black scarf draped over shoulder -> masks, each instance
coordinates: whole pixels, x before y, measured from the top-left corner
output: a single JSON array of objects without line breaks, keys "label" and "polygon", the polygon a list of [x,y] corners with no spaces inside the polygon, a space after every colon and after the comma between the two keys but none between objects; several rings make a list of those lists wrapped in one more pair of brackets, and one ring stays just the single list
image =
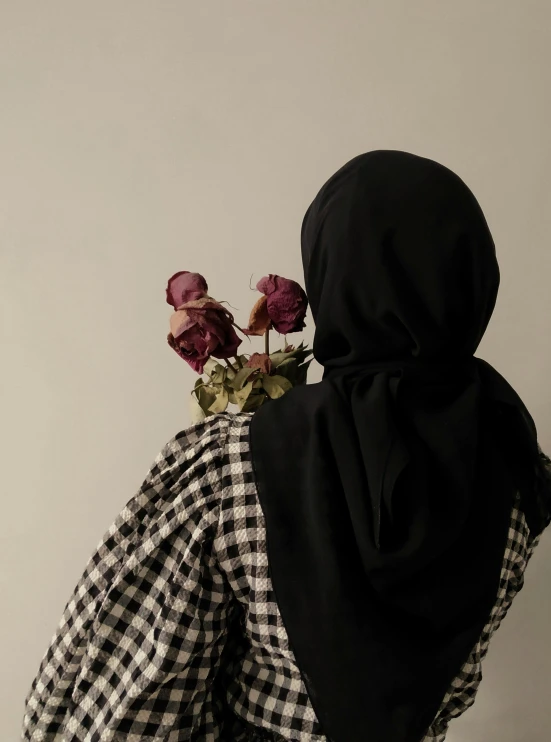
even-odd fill
[{"label": "black scarf draped over shoulder", "polygon": [[306,213],[301,233],[306,286],[315,323],[314,355],[324,369],[323,382],[293,389],[287,395],[262,407],[251,420],[251,447],[260,500],[266,521],[270,570],[278,604],[313,705],[326,736],[336,742],[420,742],[450,685],[477,642],[495,601],[515,493],[520,490],[530,529],[540,532],[548,521],[547,511],[535,494],[540,458],[533,421],[518,395],[492,367],[474,356],[493,311],[500,282],[493,240],[478,202],[459,177],[431,160],[395,151],[375,151],[356,158],[339,170],[323,187]]}]

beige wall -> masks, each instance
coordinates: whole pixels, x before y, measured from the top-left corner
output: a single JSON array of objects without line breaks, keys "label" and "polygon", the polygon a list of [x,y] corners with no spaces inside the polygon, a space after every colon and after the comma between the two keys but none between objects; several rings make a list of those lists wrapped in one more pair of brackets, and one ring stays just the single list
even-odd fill
[{"label": "beige wall", "polygon": [[[349,157],[372,148],[403,148],[444,162],[463,176],[481,200],[497,242],[503,275],[499,305],[481,352],[517,386],[538,420],[542,443],[551,449],[550,248],[551,6],[547,0],[379,0],[165,1],[118,0],[94,2],[0,0],[0,221],[2,333],[2,495],[0,740],[16,742],[24,696],[69,594],[88,557],[111,520],[136,489],[161,445],[188,422],[187,395],[194,376],[164,344],[169,312],[162,295],[167,276],[179,268],[204,272],[216,297],[230,300],[244,319],[250,305],[249,277],[271,272],[300,278],[299,226],[306,205],[324,179]],[[477,708],[453,729],[449,742],[542,742],[550,726],[551,645],[546,630],[551,622],[551,541],[547,536],[529,571],[527,586],[491,649]]]}]

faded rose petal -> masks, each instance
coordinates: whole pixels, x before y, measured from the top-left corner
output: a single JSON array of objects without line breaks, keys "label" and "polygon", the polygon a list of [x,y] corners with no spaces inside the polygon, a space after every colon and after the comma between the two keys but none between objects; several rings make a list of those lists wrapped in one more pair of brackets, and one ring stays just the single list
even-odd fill
[{"label": "faded rose petal", "polygon": [[270,374],[272,370],[272,362],[268,354],[264,353],[253,353],[245,365],[245,367],[256,369],[260,369],[261,373]]},{"label": "faded rose petal", "polygon": [[198,299],[206,295],[208,288],[205,278],[200,274],[186,271],[182,271],[175,274],[169,279],[166,291],[166,302],[177,309],[187,302]]},{"label": "faded rose petal", "polygon": [[260,336],[265,334],[267,330],[271,329],[272,324],[268,312],[268,300],[266,296],[262,296],[254,305],[250,315],[248,327],[242,331],[247,335],[253,335]]},{"label": "faded rose petal", "polygon": [[171,333],[176,340],[193,324],[193,320],[188,310],[182,309],[173,313],[170,318],[169,322]]},{"label": "faded rose petal", "polygon": [[273,274],[269,274],[268,276],[261,278],[258,282],[256,287],[258,291],[268,296],[275,291],[277,287],[276,282],[277,276]]},{"label": "faded rose petal", "polygon": [[208,295],[195,300],[190,300],[178,309],[215,309],[220,312],[223,313],[233,322],[233,315],[221,304]]},{"label": "faded rose petal", "polygon": [[171,334],[169,334],[167,338],[168,343],[173,350],[192,367],[192,369],[199,374],[203,374],[204,366],[208,358],[203,358],[196,355],[192,355],[185,352],[180,347]]},{"label": "faded rose petal", "polygon": [[305,326],[304,321],[308,305],[308,301],[305,292],[297,282],[273,274],[269,274],[258,282],[257,289],[267,296],[267,311],[274,328],[281,334],[286,334],[302,330]]}]

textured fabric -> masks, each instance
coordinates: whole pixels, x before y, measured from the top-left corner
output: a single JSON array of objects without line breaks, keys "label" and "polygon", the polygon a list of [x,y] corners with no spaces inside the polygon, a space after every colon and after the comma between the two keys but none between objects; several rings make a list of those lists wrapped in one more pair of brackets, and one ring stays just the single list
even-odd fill
[{"label": "textured fabric", "polygon": [[299,386],[257,411],[251,425],[251,447],[260,502],[266,521],[269,562],[278,604],[319,721],[334,742],[365,742],[364,719],[370,717],[370,742],[419,742],[438,709],[439,702],[484,627],[495,597],[515,494],[520,493],[527,522],[534,534],[541,527],[535,475],[541,465],[534,422],[520,397],[494,368],[474,356],[493,311],[500,280],[494,243],[481,208],[460,177],[434,161],[399,151],[374,151],[352,159],[325,183],[308,210],[302,227],[302,250],[306,288],[315,324],[314,357],[325,368],[321,383]]},{"label": "textured fabric", "polygon": [[[130,500],[93,555],[72,596],[27,699],[22,739],[34,742],[245,742],[295,740],[302,742],[326,742],[314,713],[274,596],[267,559],[265,524],[254,482],[248,442],[250,415],[218,415],[177,435],[160,453],[137,495]],[[448,723],[472,704],[481,678],[480,665],[491,637],[523,583],[524,570],[535,545],[522,514],[514,508],[496,603],[483,635],[447,695],[425,742],[443,742]],[[369,739],[369,718],[364,727]]]}]

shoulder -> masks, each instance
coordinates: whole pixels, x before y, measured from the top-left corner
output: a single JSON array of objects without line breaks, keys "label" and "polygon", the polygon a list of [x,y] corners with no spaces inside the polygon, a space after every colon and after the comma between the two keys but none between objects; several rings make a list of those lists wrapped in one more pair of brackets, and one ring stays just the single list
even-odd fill
[{"label": "shoulder", "polygon": [[181,430],[170,439],[156,458],[152,468],[152,473],[155,469],[162,471],[172,467],[184,465],[194,460],[199,455],[210,455],[211,458],[222,454],[232,433],[235,434],[235,429],[242,425],[240,418],[249,417],[245,415],[235,415],[228,413],[223,413],[209,416],[204,420]]},{"label": "shoulder", "polygon": [[180,431],[169,441],[161,453],[159,458],[164,459],[171,456],[184,459],[194,452],[210,450],[223,452],[229,444],[248,437],[249,424],[253,413],[220,413],[208,417],[204,420]]},{"label": "shoulder", "polygon": [[149,470],[137,494],[129,500],[106,535],[104,542],[110,548],[124,536],[124,544],[133,543],[132,550],[139,544],[146,544],[150,538],[157,541],[184,527],[189,531],[205,533],[217,524],[224,490],[240,477],[238,472],[245,466],[238,463],[247,458],[249,415],[232,415],[228,413],[210,416],[200,423],[185,428],[170,439],[159,453]]},{"label": "shoulder", "polygon": [[178,432],[164,445],[152,464],[138,493],[129,501],[120,517],[136,519],[146,526],[161,517],[174,518],[175,512],[179,514],[205,508],[209,510],[215,507],[222,484],[222,473],[231,430],[235,424],[231,415],[221,414],[211,416]]},{"label": "shoulder", "polygon": [[150,483],[157,482],[172,488],[178,482],[189,485],[207,479],[210,486],[215,489],[220,485],[224,469],[230,458],[235,459],[241,452],[245,457],[248,453],[249,424],[252,417],[250,413],[223,413],[210,416],[204,420],[180,431],[165,445],[155,460],[148,477]]}]

